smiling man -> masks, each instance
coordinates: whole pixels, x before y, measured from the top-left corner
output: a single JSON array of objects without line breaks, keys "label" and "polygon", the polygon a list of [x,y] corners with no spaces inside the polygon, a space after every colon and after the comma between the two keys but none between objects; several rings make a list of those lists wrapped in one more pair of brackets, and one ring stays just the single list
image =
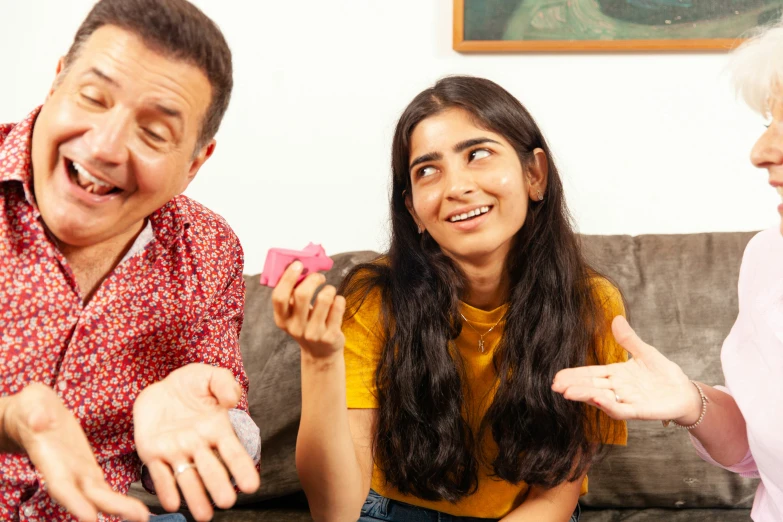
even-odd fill
[{"label": "smiling man", "polygon": [[[72,48],[59,64],[47,101],[18,124],[0,125],[0,452],[0,517],[4,520],[57,520],[70,518],[65,509],[89,519],[101,511],[132,518],[134,506],[114,503],[99,475],[91,486],[80,479],[98,463],[110,488],[122,494],[140,475],[140,458],[147,464],[164,507],[174,511],[179,505],[178,485],[196,519],[209,519],[213,513],[206,492],[219,507],[229,507],[236,499],[226,468],[243,491],[258,488],[258,474],[232,429],[243,428],[245,448],[256,454],[259,444],[258,432],[247,415],[247,383],[238,343],[244,308],[243,254],[236,236],[222,218],[181,194],[215,150],[215,136],[229,101],[232,85],[231,53],[218,27],[187,0],[101,0],[78,29]],[[78,463],[59,461],[77,448],[87,455]],[[89,506],[69,504],[76,491]],[[52,461],[72,474],[51,472]],[[50,405],[43,412],[30,411],[37,404]],[[142,389],[146,399],[133,406]],[[216,448],[226,467],[213,455]],[[83,464],[85,473],[72,472]]]}]

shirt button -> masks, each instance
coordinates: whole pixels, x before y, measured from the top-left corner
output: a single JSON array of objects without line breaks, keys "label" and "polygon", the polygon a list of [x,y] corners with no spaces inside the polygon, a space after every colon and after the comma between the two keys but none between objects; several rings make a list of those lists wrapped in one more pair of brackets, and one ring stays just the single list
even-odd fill
[{"label": "shirt button", "polygon": [[29,506],[25,506],[23,510],[24,515],[28,517],[32,516],[34,509],[33,511],[33,507],[28,505]]},{"label": "shirt button", "polygon": [[60,391],[65,391],[67,387],[67,383],[64,381],[60,381],[57,386]]}]

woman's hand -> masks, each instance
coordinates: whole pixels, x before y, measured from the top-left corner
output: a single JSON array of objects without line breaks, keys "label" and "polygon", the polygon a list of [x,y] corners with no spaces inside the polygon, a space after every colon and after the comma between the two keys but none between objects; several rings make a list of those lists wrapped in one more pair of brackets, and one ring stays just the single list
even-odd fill
[{"label": "woman's hand", "polygon": [[341,329],[345,305],[344,297],[338,296],[335,287],[328,285],[321,289],[315,300],[315,304],[311,306],[312,299],[318,287],[325,283],[325,277],[318,273],[309,275],[296,287],[296,283],[304,266],[297,260],[288,267],[272,294],[275,324],[290,335],[300,346],[304,353],[315,359],[327,359],[343,350],[345,339]]},{"label": "woman's hand", "polygon": [[592,366],[561,370],[555,377],[552,389],[570,400],[579,401],[598,407],[614,419],[673,420],[682,425],[691,425],[699,419],[702,408],[701,398],[698,391],[678,365],[670,361],[654,348],[641,340],[623,317],[619,316],[613,320],[612,329],[617,342],[634,357],[626,362],[600,366]]}]

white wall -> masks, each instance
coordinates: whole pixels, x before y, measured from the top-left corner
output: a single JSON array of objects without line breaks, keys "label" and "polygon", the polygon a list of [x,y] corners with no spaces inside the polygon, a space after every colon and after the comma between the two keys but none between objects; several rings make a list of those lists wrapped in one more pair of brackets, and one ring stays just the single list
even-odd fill
[{"label": "white wall", "polygon": [[[445,74],[459,73],[482,75],[499,82],[526,104],[545,132],[566,181],[567,195],[581,232],[601,234],[678,233],[759,229],[776,225],[778,197],[766,184],[766,173],[754,170],[747,160],[751,145],[763,129],[761,120],[736,100],[724,73],[726,54],[538,54],[462,55],[451,50],[452,0],[257,0],[200,0],[195,2],[221,25],[234,52],[236,86],[232,104],[218,136],[218,149],[187,193],[224,216],[238,233],[246,251],[246,273],[260,272],[268,247],[300,248],[310,241],[321,242],[329,253],[360,249],[383,249],[386,242],[390,142],[396,118],[413,96]],[[93,0],[26,0],[22,2],[4,1],[0,23],[0,121],[17,121],[42,100],[52,79],[57,58],[66,51],[76,29]]]}]

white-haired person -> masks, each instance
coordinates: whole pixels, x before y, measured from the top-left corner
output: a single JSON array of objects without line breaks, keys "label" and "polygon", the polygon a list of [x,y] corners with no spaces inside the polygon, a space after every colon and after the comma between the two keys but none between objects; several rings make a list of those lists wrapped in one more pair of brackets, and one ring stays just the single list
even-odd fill
[{"label": "white-haired person", "polygon": [[[569,399],[596,406],[615,419],[633,419],[671,421],[688,430],[698,454],[706,461],[745,476],[761,477],[750,518],[756,522],[783,521],[783,384],[783,236],[783,221],[780,226],[760,233],[751,240],[745,251],[739,277],[739,314],[729,335],[723,344],[721,357],[726,386],[710,386],[692,381],[678,366],[639,338],[622,317],[616,317],[612,325],[615,338],[634,358],[626,362],[562,370],[556,375],[552,388]],[[783,25],[783,21],[749,40],[732,54],[732,68],[738,92],[753,109],[768,117],[770,123],[752,149],[751,160],[754,166],[767,170],[769,184],[783,196]],[[783,217],[783,204],[777,209]]]}]

